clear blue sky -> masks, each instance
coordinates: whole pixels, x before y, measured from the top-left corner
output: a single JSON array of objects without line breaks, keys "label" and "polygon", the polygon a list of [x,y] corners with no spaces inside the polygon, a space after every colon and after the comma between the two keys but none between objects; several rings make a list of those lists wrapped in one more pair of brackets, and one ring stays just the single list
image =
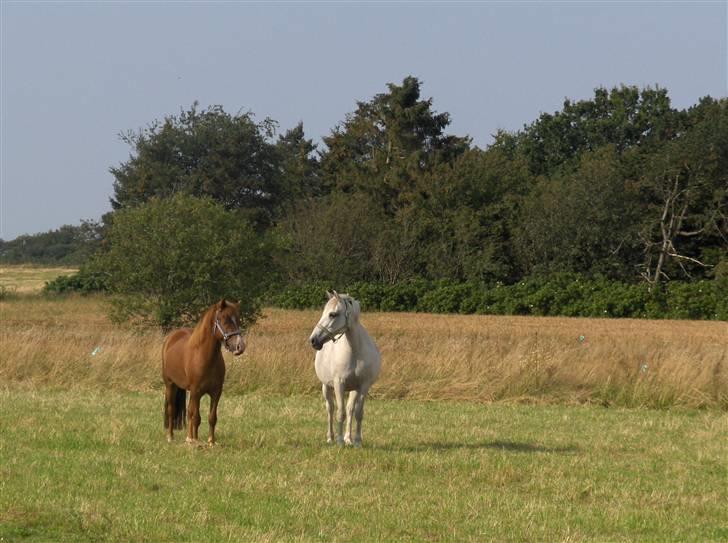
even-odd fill
[{"label": "clear blue sky", "polygon": [[543,112],[560,110],[564,98],[588,99],[596,86],[659,85],[668,89],[675,107],[686,108],[703,96],[727,96],[727,2],[549,2],[373,3],[113,2],[2,2],[0,238],[5,240],[99,217],[109,209],[113,178],[107,169],[127,159],[131,149],[118,139],[118,132],[137,129],[199,101],[201,106],[221,104],[230,114],[243,110],[279,121],[282,131],[303,120],[307,136],[317,141],[356,108],[356,103],[386,90],[386,84],[413,74],[423,82],[423,96],[434,98],[434,109],[451,113],[450,134],[470,135],[478,146],[488,146],[496,129],[517,130]]}]

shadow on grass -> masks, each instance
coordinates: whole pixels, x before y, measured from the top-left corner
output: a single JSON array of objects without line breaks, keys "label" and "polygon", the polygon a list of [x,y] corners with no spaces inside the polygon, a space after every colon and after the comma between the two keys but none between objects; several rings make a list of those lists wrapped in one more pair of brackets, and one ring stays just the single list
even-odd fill
[{"label": "shadow on grass", "polygon": [[551,447],[529,443],[500,440],[469,443],[467,442],[432,442],[409,445],[398,445],[394,444],[377,447],[382,449],[403,452],[439,451],[460,450],[480,450],[489,449],[520,453],[542,453],[565,454],[575,454],[581,450],[577,447],[572,445],[563,447]]}]

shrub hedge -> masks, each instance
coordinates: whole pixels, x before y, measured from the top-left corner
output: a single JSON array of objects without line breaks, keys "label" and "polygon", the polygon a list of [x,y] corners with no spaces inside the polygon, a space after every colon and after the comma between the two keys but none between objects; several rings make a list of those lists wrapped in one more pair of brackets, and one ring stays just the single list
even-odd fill
[{"label": "shrub hedge", "polygon": [[43,290],[45,293],[56,294],[74,293],[89,294],[95,292],[104,292],[108,290],[107,275],[91,269],[87,267],[82,267],[77,273],[70,275],[59,276],[50,281],[46,282]]},{"label": "shrub hedge", "polygon": [[[366,311],[407,311],[436,313],[630,318],[728,320],[728,281],[722,280],[688,282],[672,282],[663,288],[651,291],[645,284],[626,284],[602,278],[584,279],[571,273],[547,278],[531,278],[512,285],[495,284],[490,285],[417,280],[392,285],[357,282],[340,289],[358,299]],[[332,287],[324,283],[309,283],[298,285],[289,285],[268,295],[267,305],[290,309],[320,308],[326,299],[325,292]]]},{"label": "shrub hedge", "polygon": [[[372,311],[513,315],[670,319],[728,320],[728,278],[694,282],[671,282],[661,289],[650,292],[646,284],[627,284],[598,277],[586,279],[577,275],[565,274],[546,278],[531,278],[512,285],[497,284],[455,283],[436,281],[416,280],[394,284],[355,282],[340,290],[358,298],[365,310]],[[289,286],[267,293],[265,305],[287,309],[304,309],[321,308],[326,299],[326,292],[332,286],[321,281]],[[75,275],[59,277],[46,284],[45,291],[51,293],[79,292],[84,293],[107,290],[104,277],[101,273],[82,270]]]}]

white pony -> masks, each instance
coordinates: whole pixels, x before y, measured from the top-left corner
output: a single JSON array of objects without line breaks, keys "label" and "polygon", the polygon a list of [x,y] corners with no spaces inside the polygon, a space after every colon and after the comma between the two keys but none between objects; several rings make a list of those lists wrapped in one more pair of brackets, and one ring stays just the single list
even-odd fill
[{"label": "white pony", "polygon": [[[336,402],[338,428],[335,441],[340,445],[346,444],[361,447],[361,427],[363,416],[363,408],[366,394],[379,375],[381,363],[381,356],[376,345],[359,321],[360,313],[360,305],[358,301],[345,294],[334,293],[327,292],[329,299],[325,306],[321,317],[309,338],[310,343],[317,352],[315,358],[315,371],[322,384],[322,390],[326,403],[328,418],[327,442],[333,443],[334,437],[333,419],[334,411],[334,398]],[[352,420],[356,417],[356,432],[352,440]],[[346,391],[350,391],[345,413],[344,395]],[[342,438],[345,416],[346,418],[346,431]]]}]

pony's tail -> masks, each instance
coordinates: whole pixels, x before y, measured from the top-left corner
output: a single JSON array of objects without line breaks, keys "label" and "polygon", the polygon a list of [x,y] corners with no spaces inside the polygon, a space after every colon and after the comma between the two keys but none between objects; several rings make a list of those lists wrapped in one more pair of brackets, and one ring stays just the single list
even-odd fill
[{"label": "pony's tail", "polygon": [[[172,423],[173,423],[173,429],[177,430],[185,428],[186,418],[186,389],[177,387],[176,389],[174,401],[174,411]],[[164,426],[166,430],[169,426],[169,421],[166,415],[166,410],[164,416]]]},{"label": "pony's tail", "polygon": [[186,390],[183,388],[178,388],[176,392],[174,404],[175,406],[175,411],[173,419],[173,425],[174,429],[181,429],[185,427],[186,417]]}]

